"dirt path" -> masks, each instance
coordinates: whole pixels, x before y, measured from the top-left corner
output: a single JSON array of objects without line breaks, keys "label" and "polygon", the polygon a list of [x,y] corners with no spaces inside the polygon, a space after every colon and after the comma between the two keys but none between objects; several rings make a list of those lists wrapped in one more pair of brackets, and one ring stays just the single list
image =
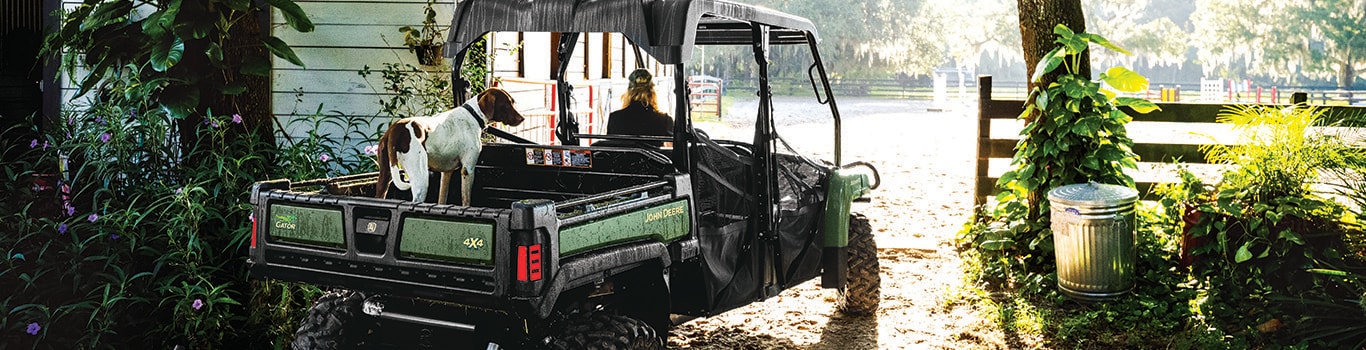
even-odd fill
[{"label": "dirt path", "polygon": [[[996,325],[981,318],[970,306],[952,303],[962,281],[961,262],[952,246],[953,237],[970,214],[976,123],[970,108],[962,103],[945,111],[928,111],[930,104],[922,101],[842,100],[844,163],[861,160],[874,163],[881,172],[882,186],[873,192],[872,203],[856,205],[855,210],[865,213],[871,220],[880,249],[882,288],[881,308],[875,316],[852,317],[834,313],[835,291],[820,288],[814,280],[770,299],[716,317],[691,321],[676,328],[670,335],[670,348],[705,349],[945,349],[1006,348],[1005,338]],[[812,145],[814,149],[830,149],[831,123],[807,117],[818,105],[795,99],[776,103],[780,132],[793,144]],[[738,132],[729,129],[747,129],[753,116],[727,115],[725,125],[698,124],[714,136]],[[736,103],[731,109],[747,108],[744,103]]]}]

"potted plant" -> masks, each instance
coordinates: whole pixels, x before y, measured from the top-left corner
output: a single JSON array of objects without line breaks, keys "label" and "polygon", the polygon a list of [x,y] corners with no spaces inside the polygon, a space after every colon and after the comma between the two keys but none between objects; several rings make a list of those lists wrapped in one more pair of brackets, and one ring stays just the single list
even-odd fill
[{"label": "potted plant", "polygon": [[428,0],[424,9],[425,18],[420,29],[409,26],[400,27],[399,31],[404,34],[404,44],[408,47],[410,52],[416,53],[420,65],[440,65],[443,61],[442,51],[444,44],[442,36],[436,25],[436,12],[434,8],[434,0]]}]

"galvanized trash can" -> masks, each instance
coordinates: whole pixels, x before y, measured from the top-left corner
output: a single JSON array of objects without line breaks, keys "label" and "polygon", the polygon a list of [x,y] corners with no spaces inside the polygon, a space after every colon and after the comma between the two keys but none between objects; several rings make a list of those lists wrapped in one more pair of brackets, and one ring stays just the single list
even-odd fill
[{"label": "galvanized trash can", "polygon": [[1058,187],[1048,193],[1057,267],[1058,286],[1066,294],[1077,299],[1089,301],[1106,300],[1129,292],[1133,287],[1134,268],[1136,259],[1135,204],[1138,195],[1136,190],[1126,187],[1092,182],[1085,184],[1075,184]]}]

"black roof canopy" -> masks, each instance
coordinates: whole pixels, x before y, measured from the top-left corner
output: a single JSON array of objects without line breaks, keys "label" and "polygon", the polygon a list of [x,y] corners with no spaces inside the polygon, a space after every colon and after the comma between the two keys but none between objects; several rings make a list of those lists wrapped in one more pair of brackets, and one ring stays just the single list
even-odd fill
[{"label": "black roof canopy", "polygon": [[488,32],[603,32],[623,34],[661,63],[676,64],[688,59],[693,45],[745,45],[753,43],[752,29],[755,23],[770,26],[770,44],[805,44],[808,36],[814,40],[818,38],[813,24],[807,19],[766,8],[722,0],[461,0],[453,17],[447,44],[448,56],[464,50],[471,42]]}]

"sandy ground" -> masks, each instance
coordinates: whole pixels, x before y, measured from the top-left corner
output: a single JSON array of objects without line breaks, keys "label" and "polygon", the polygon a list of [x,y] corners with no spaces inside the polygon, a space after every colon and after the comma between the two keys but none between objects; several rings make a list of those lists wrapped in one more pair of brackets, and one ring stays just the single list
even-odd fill
[{"label": "sandy ground", "polygon": [[[960,102],[935,107],[926,101],[864,100],[838,100],[843,122],[843,163],[862,161],[872,162],[881,173],[882,185],[872,193],[872,203],[856,205],[855,210],[869,216],[879,248],[882,278],[882,306],[875,316],[851,317],[834,312],[835,290],[820,288],[818,281],[810,281],[770,299],[711,318],[690,321],[675,328],[668,341],[671,348],[700,349],[940,349],[1007,348],[1007,341],[995,324],[980,317],[969,305],[953,302],[962,282],[961,261],[952,246],[953,237],[970,215],[976,129],[974,105]],[[829,108],[804,99],[778,98],[775,113],[780,132],[793,146],[831,161],[832,130]],[[720,123],[698,123],[715,138],[729,136],[744,139],[752,132],[753,116],[739,111],[758,109],[754,103],[736,102]]]}]

